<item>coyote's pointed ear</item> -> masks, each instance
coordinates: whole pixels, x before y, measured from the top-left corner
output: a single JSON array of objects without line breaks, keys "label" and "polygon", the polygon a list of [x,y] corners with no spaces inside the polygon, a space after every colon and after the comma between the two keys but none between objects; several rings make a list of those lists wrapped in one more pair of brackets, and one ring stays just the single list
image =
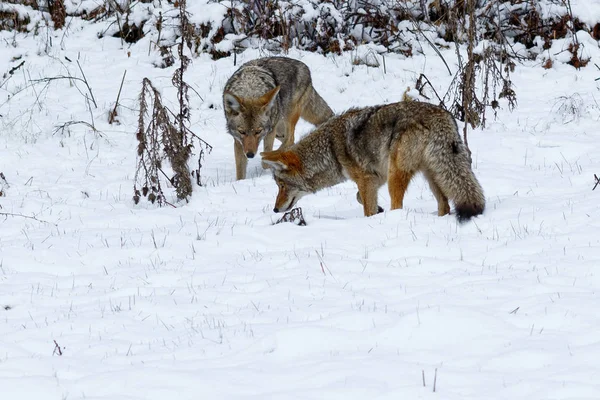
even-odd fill
[{"label": "coyote's pointed ear", "polygon": [[262,107],[266,109],[270,109],[273,105],[275,103],[276,97],[280,89],[280,86],[278,86],[261,96],[258,100],[261,105],[262,103]]},{"label": "coyote's pointed ear", "polygon": [[275,171],[286,171],[293,174],[296,173],[301,172],[302,168],[302,163],[300,159],[297,154],[291,151],[273,151],[269,152],[261,152],[262,161],[267,167]]},{"label": "coyote's pointed ear", "polygon": [[262,152],[260,153],[262,160],[262,162],[265,166],[274,171],[282,171],[288,168],[286,164],[281,160],[281,151],[270,151],[268,152]]},{"label": "coyote's pointed ear", "polygon": [[263,157],[262,162],[267,168],[268,168],[274,171],[282,171],[287,169],[287,167],[284,163],[280,161],[276,161],[266,160]]},{"label": "coyote's pointed ear", "polygon": [[239,113],[243,107],[243,100],[237,96],[231,93],[227,92],[226,91],[223,96],[225,108],[226,113]]}]

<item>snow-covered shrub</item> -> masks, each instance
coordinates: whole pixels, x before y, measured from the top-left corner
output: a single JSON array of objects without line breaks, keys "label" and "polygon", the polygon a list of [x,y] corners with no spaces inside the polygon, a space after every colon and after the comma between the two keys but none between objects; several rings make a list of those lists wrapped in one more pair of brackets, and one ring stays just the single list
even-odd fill
[{"label": "snow-covered shrub", "polygon": [[[512,57],[546,60],[545,54],[555,40],[568,40],[570,45],[564,47],[571,56],[565,62],[578,68],[586,65],[584,46],[576,39],[583,31],[594,41],[600,40],[600,16],[582,1],[571,4],[570,0],[310,0],[195,0],[188,4],[188,17],[192,26],[194,39],[192,49],[196,54],[207,53],[216,59],[249,47],[261,46],[274,51],[285,51],[291,47],[328,54],[354,49],[361,44],[377,45],[389,51],[411,56],[414,51],[420,51],[417,39],[424,38],[428,41],[465,43],[468,38],[463,16],[467,8],[474,7],[477,39],[507,46],[507,54]],[[82,18],[100,23],[99,37],[108,35],[119,37],[130,44],[147,35],[164,57],[164,66],[171,65],[169,48],[175,45],[179,36],[177,0],[54,0],[50,2],[34,0],[8,0],[0,3],[0,29],[34,31],[40,20],[51,21],[52,4],[63,4],[67,17]],[[54,21],[54,28],[60,28],[60,23]]]}]

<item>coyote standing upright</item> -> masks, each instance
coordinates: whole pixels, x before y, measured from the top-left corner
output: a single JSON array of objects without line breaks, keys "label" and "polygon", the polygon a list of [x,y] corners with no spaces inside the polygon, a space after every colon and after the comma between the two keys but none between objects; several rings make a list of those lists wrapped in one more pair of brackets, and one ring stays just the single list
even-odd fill
[{"label": "coyote standing upright", "polygon": [[228,133],[234,137],[234,151],[236,166],[236,179],[244,179],[246,175],[247,158],[253,158],[257,152],[260,141],[264,139],[264,151],[271,151],[276,137],[282,142],[281,149],[291,146],[294,142],[294,132],[297,121],[300,117],[315,125],[321,124],[333,115],[332,110],[312,86],[310,70],[303,62],[283,57],[267,57],[244,63],[229,79],[224,87],[223,101]]},{"label": "coyote standing upright", "polygon": [[302,196],[351,179],[358,184],[357,198],[363,205],[365,217],[378,213],[377,191],[387,180],[392,209],[402,208],[404,195],[410,181],[417,172],[423,172],[438,203],[438,216],[447,215],[450,211],[448,199],[454,200],[457,219],[462,222],[482,213],[485,206],[485,199],[482,188],[471,170],[468,152],[459,135],[456,123],[451,114],[437,106],[420,102],[402,102],[393,104],[351,109],[340,115],[333,117],[288,149],[262,153],[263,161],[273,170],[275,180],[279,188],[274,211],[283,212],[291,209]]}]

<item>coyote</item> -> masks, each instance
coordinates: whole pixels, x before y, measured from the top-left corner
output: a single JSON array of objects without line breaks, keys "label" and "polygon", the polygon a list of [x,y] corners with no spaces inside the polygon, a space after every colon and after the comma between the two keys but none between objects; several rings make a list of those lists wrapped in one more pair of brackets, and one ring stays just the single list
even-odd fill
[{"label": "coyote", "polygon": [[484,212],[485,200],[482,188],[471,170],[469,154],[459,135],[456,123],[451,114],[439,107],[423,102],[400,102],[387,105],[351,109],[330,119],[294,145],[287,149],[261,153],[263,161],[272,170],[279,189],[275,204],[274,212],[284,212],[290,210],[302,196],[337,184],[349,179],[357,183],[358,188],[357,199],[363,206],[365,216],[371,216],[383,210],[377,205],[377,191],[387,180],[391,201],[391,209],[402,208],[404,195],[410,181],[417,172],[423,172],[438,203],[438,215],[443,216],[450,212],[448,198],[454,202],[456,215],[460,223]]},{"label": "coyote", "polygon": [[312,86],[310,70],[303,62],[283,57],[267,57],[244,63],[229,79],[224,87],[223,101],[228,133],[234,138],[234,151],[236,166],[236,180],[246,178],[247,158],[253,158],[257,152],[260,141],[264,139],[264,151],[271,151],[276,137],[282,142],[280,149],[284,149],[294,144],[294,130],[299,117],[315,125],[321,124],[333,115],[332,110]]}]

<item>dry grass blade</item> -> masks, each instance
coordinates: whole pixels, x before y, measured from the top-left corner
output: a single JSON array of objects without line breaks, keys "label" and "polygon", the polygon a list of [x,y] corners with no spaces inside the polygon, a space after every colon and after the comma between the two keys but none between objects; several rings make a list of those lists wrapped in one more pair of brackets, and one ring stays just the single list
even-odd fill
[{"label": "dry grass blade", "polygon": [[109,114],[109,121],[108,119],[109,124],[113,124],[115,122],[119,122],[115,119],[118,115],[117,109],[119,105],[119,101],[124,82],[125,77],[127,72],[127,70],[125,70],[121,81],[119,90],[117,96],[114,108],[113,109]]},{"label": "dry grass blade", "polygon": [[73,125],[81,124],[86,126],[90,128],[94,133],[100,137],[104,137],[103,133],[97,129],[94,125],[89,123],[85,121],[69,121],[64,123],[63,123],[55,127],[54,131],[54,135],[55,134],[60,132],[60,134],[64,135],[65,131],[69,127]]},{"label": "dry grass blade", "polygon": [[62,356],[63,354],[61,347],[59,345],[56,340],[53,341],[55,345],[53,352],[53,355],[58,354],[56,355]]}]

